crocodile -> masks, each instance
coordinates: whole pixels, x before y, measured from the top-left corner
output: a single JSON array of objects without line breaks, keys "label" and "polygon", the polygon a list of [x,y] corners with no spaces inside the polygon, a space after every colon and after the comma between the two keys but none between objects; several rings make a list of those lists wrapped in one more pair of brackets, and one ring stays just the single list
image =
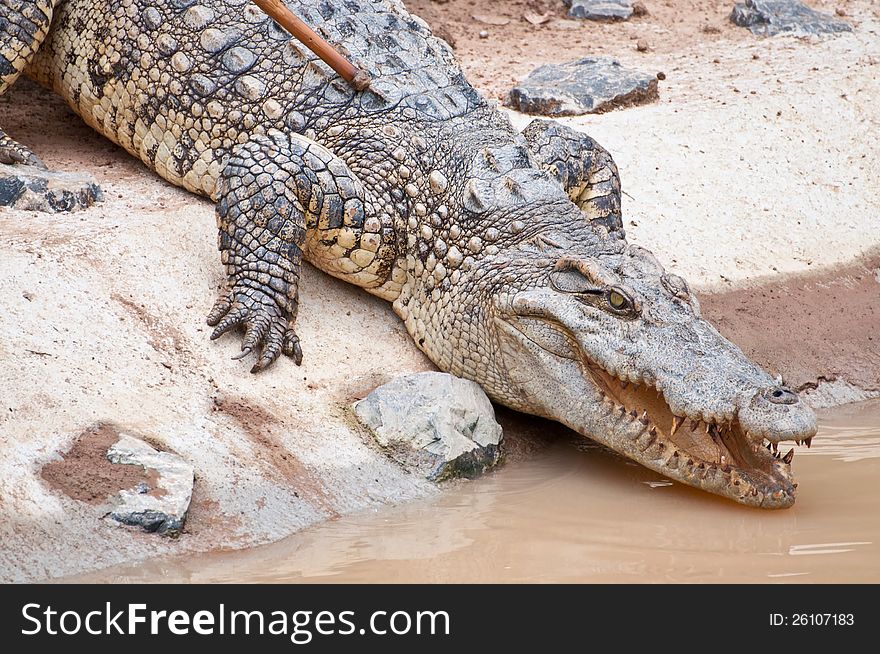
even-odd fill
[{"label": "crocodile", "polygon": [[[246,0],[0,0],[2,94],[22,72],[61,96],[85,122],[142,161],[166,180],[214,200],[226,286],[207,318],[213,340],[237,329],[242,335],[240,358],[253,358],[252,372],[263,370],[283,354],[300,364],[303,352],[296,330],[301,260],[390,302],[418,347],[442,370],[477,382],[496,403],[556,421],[673,480],[756,507],[785,509],[796,500],[790,453],[779,455],[783,441],[809,444],[816,431],[816,416],[783,381],[757,366],[701,316],[699,301],[683,278],[666,270],[648,250],[628,242],[623,228],[619,172],[609,152],[587,135],[538,118],[522,131],[468,83],[449,46],[398,0],[337,0],[287,1],[290,9],[373,78],[369,90],[357,91]],[[42,162],[31,150],[0,131],[0,161],[33,168]]]}]

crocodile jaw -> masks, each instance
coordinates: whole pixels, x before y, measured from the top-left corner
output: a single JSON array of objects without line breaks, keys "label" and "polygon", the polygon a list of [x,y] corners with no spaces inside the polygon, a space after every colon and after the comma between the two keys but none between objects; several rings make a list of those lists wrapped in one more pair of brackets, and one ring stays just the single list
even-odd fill
[{"label": "crocodile jaw", "polygon": [[[797,485],[793,479],[791,468],[793,450],[783,456],[779,451],[777,441],[753,437],[735,417],[728,422],[704,421],[698,416],[678,416],[673,413],[660,390],[652,385],[624,382],[587,361],[585,367],[601,400],[600,410],[610,429],[604,434],[589,433],[585,434],[649,468],[678,481],[728,498],[746,505],[771,509],[788,508],[795,503]],[[804,430],[804,438],[792,438],[796,443],[810,445],[815,429]]]},{"label": "crocodile jaw", "polygon": [[[797,485],[793,479],[791,469],[792,452],[779,457],[777,443],[788,440],[809,445],[816,430],[815,417],[808,409],[801,412],[803,418],[797,423],[786,422],[777,433],[767,425],[758,433],[750,433],[735,414],[718,419],[674,414],[659,386],[621,380],[584,355],[574,358],[563,357],[544,349],[522,331],[513,316],[495,318],[495,323],[508,369],[519,373],[511,380],[520,392],[518,401],[502,398],[502,402],[524,411],[553,419],[637,462],[674,480],[733,500],[741,504],[768,509],[788,508],[795,502]],[[741,410],[748,414],[747,400]],[[753,389],[756,396],[764,391]]]}]

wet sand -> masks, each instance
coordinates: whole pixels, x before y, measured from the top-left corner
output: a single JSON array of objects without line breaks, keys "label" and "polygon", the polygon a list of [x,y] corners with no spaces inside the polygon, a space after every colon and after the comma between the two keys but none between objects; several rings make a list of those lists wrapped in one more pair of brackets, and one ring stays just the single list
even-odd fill
[{"label": "wet sand", "polygon": [[508,466],[482,481],[468,483],[431,501],[342,518],[294,535],[275,544],[243,551],[154,560],[135,567],[119,567],[76,579],[97,582],[710,582],[880,582],[880,488],[880,399],[822,412],[820,431],[811,449],[798,448],[793,466],[800,485],[798,501],[793,509],[773,512],[747,508],[674,483],[601,449],[575,440],[560,439],[543,453]]}]

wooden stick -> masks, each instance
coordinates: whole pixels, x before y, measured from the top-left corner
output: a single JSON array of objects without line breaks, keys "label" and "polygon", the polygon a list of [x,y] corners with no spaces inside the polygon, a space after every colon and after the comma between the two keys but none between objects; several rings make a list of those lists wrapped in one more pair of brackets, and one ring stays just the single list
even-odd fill
[{"label": "wooden stick", "polygon": [[369,87],[370,79],[366,73],[355,66],[344,57],[331,45],[317,34],[305,23],[288,9],[281,0],[252,0],[255,4],[293,36],[301,42],[320,58],[358,91],[362,91]]}]

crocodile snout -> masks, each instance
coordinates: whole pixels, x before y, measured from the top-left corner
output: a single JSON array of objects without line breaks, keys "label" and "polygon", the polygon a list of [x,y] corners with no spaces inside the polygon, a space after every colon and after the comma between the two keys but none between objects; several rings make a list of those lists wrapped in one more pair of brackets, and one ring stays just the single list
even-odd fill
[{"label": "crocodile snout", "polygon": [[743,429],[755,440],[766,438],[772,442],[791,440],[799,441],[813,436],[818,428],[814,412],[799,397],[797,393],[784,386],[773,386],[752,393],[750,398],[741,404],[738,414],[739,421]]},{"label": "crocodile snout", "polygon": [[778,387],[766,390],[765,392],[764,397],[772,404],[791,405],[799,403],[799,398],[797,394],[788,388],[784,387]]}]

